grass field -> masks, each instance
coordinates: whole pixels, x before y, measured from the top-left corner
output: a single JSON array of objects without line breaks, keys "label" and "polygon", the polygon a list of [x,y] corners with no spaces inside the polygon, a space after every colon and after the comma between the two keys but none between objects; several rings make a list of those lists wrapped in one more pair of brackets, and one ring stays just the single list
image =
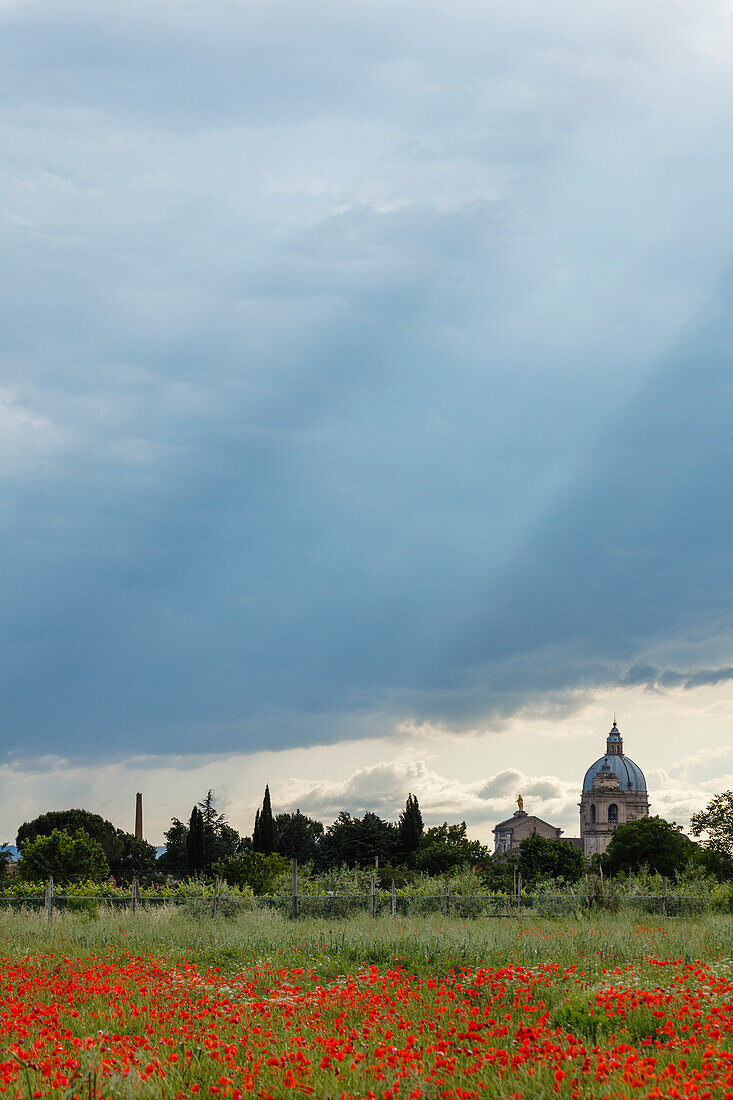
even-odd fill
[{"label": "grass field", "polygon": [[198,919],[184,910],[162,909],[151,913],[55,914],[50,924],[40,914],[0,913],[0,1090],[17,1097],[179,1097],[195,1095],[344,1098],[593,1097],[733,1097],[733,919],[727,917],[641,922],[608,914],[569,920],[503,919],[461,922],[435,918],[291,922],[275,913]]}]

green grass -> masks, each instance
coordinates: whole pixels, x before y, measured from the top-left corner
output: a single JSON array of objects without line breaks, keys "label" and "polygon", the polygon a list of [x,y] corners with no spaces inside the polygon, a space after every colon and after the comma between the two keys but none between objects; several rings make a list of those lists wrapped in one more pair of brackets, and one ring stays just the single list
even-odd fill
[{"label": "green grass", "polygon": [[694,919],[633,918],[605,913],[556,920],[532,918],[457,920],[436,916],[371,919],[365,915],[340,922],[306,919],[294,922],[273,911],[229,917],[193,916],[179,909],[166,907],[133,915],[129,912],[55,913],[50,923],[39,913],[0,911],[0,954],[14,958],[41,953],[83,958],[94,955],[152,954],[230,969],[255,961],[295,967],[314,963],[325,977],[352,971],[363,962],[386,966],[397,960],[418,974],[444,973],[452,968],[470,965],[550,962],[565,966],[581,962],[587,973],[638,961],[645,955],[694,961],[733,957],[733,918],[725,915],[709,915]]}]

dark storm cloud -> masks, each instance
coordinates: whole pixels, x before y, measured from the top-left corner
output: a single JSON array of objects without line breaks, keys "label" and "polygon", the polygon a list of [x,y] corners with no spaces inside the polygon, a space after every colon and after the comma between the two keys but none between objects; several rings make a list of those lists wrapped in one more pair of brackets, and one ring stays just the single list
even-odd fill
[{"label": "dark storm cloud", "polygon": [[41,2],[10,5],[3,13],[2,57],[10,94],[2,131],[9,213],[3,228],[4,359],[0,425],[3,470],[3,692],[5,723],[14,751],[88,755],[275,747],[388,731],[399,717],[437,717],[449,723],[507,713],[565,689],[625,681],[629,667],[658,662],[660,649],[689,671],[728,664],[730,628],[730,342],[727,334],[730,146],[729,69],[705,51],[718,15],[649,5],[561,5],[543,15],[528,5],[410,5],[59,5]]},{"label": "dark storm cloud", "polygon": [[547,688],[596,682],[655,683],[690,688],[729,680],[730,668],[658,673],[642,662],[625,675],[620,664],[650,648],[676,644],[693,656],[700,644],[717,638],[726,652],[731,613],[731,569],[726,549],[733,523],[733,500],[727,489],[733,454],[728,422],[733,399],[733,383],[728,366],[731,350],[726,322],[722,319],[703,326],[664,362],[586,454],[574,484],[518,550],[515,561],[492,582],[477,603],[473,628],[466,631],[453,651],[466,662],[486,663],[499,689],[521,691],[530,679]]},{"label": "dark storm cloud", "polygon": [[623,683],[632,686],[645,686],[652,691],[667,688],[681,688],[685,690],[692,690],[699,687],[712,686],[733,680],[733,668],[729,667],[714,669],[702,669],[692,672],[687,672],[672,670],[661,671],[647,665],[634,665],[624,678]]}]

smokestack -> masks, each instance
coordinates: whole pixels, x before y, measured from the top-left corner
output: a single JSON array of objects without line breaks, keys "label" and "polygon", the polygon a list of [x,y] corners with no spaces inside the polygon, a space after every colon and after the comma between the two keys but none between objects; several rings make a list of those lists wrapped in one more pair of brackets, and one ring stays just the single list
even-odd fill
[{"label": "smokestack", "polygon": [[142,803],[142,793],[136,793],[135,833],[134,834],[136,839],[141,840],[143,839],[143,826]]}]

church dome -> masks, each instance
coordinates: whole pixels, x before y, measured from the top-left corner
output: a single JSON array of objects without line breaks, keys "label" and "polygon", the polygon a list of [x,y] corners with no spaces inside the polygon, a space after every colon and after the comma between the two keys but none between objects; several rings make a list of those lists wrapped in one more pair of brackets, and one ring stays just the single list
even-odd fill
[{"label": "church dome", "polygon": [[617,776],[623,791],[637,791],[646,793],[646,783],[644,775],[640,768],[628,757],[621,755],[617,756],[603,756],[593,763],[586,773],[583,784],[583,791],[592,791],[594,778],[601,770],[606,763]]},{"label": "church dome", "polygon": [[615,721],[613,727],[608,736],[606,754],[594,762],[586,772],[583,783],[583,792],[592,791],[594,778],[605,768],[610,769],[617,777],[622,791],[642,792],[646,793],[646,783],[644,775],[640,768],[627,756],[623,752],[623,742]]}]

